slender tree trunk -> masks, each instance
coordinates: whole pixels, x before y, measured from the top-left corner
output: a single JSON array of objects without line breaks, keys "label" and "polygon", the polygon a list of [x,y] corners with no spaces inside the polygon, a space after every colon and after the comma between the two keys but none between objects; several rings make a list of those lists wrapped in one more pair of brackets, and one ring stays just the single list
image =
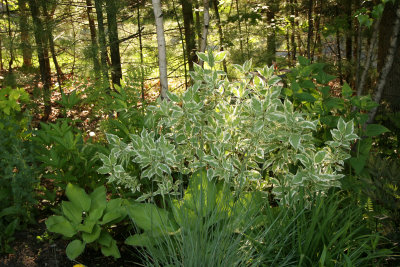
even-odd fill
[{"label": "slender tree trunk", "polygon": [[29,34],[28,13],[27,1],[25,0],[18,0],[19,14],[19,25],[21,33],[21,46],[23,58],[23,66],[26,67],[30,67],[32,64],[32,48],[30,43]]},{"label": "slender tree trunk", "polygon": [[186,63],[187,60],[185,46],[183,29],[182,28],[181,23],[179,20],[179,18],[176,9],[175,0],[172,0],[174,15],[175,15],[179,31],[181,41],[183,57],[184,66],[185,84],[185,90],[187,90],[188,82],[187,78],[188,78],[187,68]]},{"label": "slender tree trunk", "polygon": [[267,39],[267,57],[266,61],[268,65],[272,65],[276,60],[276,40],[275,21],[276,3],[272,2],[269,7],[269,8],[267,12],[267,19],[270,26]]},{"label": "slender tree trunk", "polygon": [[41,76],[41,81],[43,86],[42,91],[43,89],[43,99],[45,108],[44,113],[43,120],[47,121],[51,112],[50,88],[51,82],[51,77],[49,60],[48,56],[47,48],[47,43],[46,39],[44,35],[44,30],[42,22],[40,18],[40,14],[39,7],[37,0],[29,0],[29,4],[33,21],[34,29],[34,33],[36,42],[38,58]]},{"label": "slender tree trunk", "polygon": [[353,33],[353,25],[352,20],[353,22],[352,15],[352,4],[353,0],[346,0],[345,3],[346,15],[347,21],[347,25],[348,27],[346,33],[346,58],[349,62],[352,60],[353,40],[352,41]]},{"label": "slender tree trunk", "polygon": [[378,18],[375,23],[371,40],[367,54],[367,60],[365,64],[363,72],[360,79],[360,82],[357,88],[357,96],[361,96],[362,95],[366,80],[370,67],[373,55],[378,39],[378,35],[380,24],[381,19],[379,18]]},{"label": "slender tree trunk", "polygon": [[308,5],[308,26],[307,45],[307,56],[310,60],[311,58],[311,46],[313,34],[314,29],[313,20],[313,8],[314,2],[313,0],[309,0]]},{"label": "slender tree trunk", "polygon": [[[374,100],[376,103],[380,103],[382,96],[383,90],[385,87],[388,75],[392,68],[396,53],[398,49],[398,41],[400,33],[400,5],[398,0],[397,2],[398,6],[396,12],[396,16],[391,39],[389,48],[381,74],[380,78],[377,85],[375,92]],[[368,123],[373,123],[377,110],[376,106],[369,114]]]},{"label": "slender tree trunk", "polygon": [[95,4],[96,16],[97,16],[98,28],[99,37],[98,41],[100,49],[101,73],[102,72],[103,79],[103,83],[107,89],[109,86],[108,66],[107,59],[106,38],[105,31],[103,13],[103,0],[94,0]]},{"label": "slender tree trunk", "polygon": [[86,0],[86,11],[87,13],[90,32],[91,40],[91,47],[90,52],[92,57],[93,63],[94,72],[96,81],[100,79],[101,72],[100,74],[100,64],[98,58],[98,52],[97,37],[95,25],[94,20],[92,16],[92,10],[93,6],[91,0]]},{"label": "slender tree trunk", "polygon": [[110,51],[112,67],[111,71],[113,84],[121,85],[122,74],[121,59],[120,55],[119,44],[117,18],[117,7],[114,0],[106,0],[106,8],[107,16],[108,32],[110,47]]},{"label": "slender tree trunk", "polygon": [[291,44],[292,52],[291,57],[292,55],[293,65],[296,60],[296,56],[297,46],[295,40],[296,33],[295,22],[295,13],[294,4],[293,0],[290,0],[290,7],[291,17],[290,19],[292,32],[291,37]]},{"label": "slender tree trunk", "polygon": [[[319,56],[320,58],[321,42],[321,29],[320,24],[321,26],[321,20],[323,9],[323,0],[318,0],[320,1],[316,1],[319,3],[319,7],[318,10],[319,10],[315,24],[315,36],[311,53],[311,59],[313,63],[316,48],[318,47]],[[317,11],[317,6],[316,9]]]},{"label": "slender tree trunk", "polygon": [[196,60],[196,46],[195,39],[194,24],[193,9],[192,0],[180,0],[180,1],[182,8],[183,17],[184,23],[184,29],[186,48],[186,53],[188,62],[189,70],[193,72],[193,64]]},{"label": "slender tree trunk", "polygon": [[196,21],[195,25],[197,36],[197,48],[199,51],[201,44],[201,24],[200,11],[199,0],[194,0],[195,4],[195,13]]},{"label": "slender tree trunk", "polygon": [[2,43],[1,36],[0,37],[0,71],[3,71],[3,60],[2,51],[3,51],[2,47]]},{"label": "slender tree trunk", "polygon": [[[336,32],[336,39],[337,51],[338,69],[339,74],[340,84],[343,85],[343,81],[342,64],[342,60],[341,45],[340,34],[339,27],[337,27]],[[339,9],[340,8],[336,7],[336,14],[338,17],[339,13]]]},{"label": "slender tree trunk", "polygon": [[203,0],[204,9],[203,14],[204,12],[204,18],[203,16],[204,21],[202,35],[200,50],[200,52],[205,52],[207,44],[207,40],[209,27],[209,22],[210,18],[209,11],[209,1],[211,0]]},{"label": "slender tree trunk", "polygon": [[63,74],[57,60],[55,49],[54,40],[52,33],[52,24],[51,26],[52,19],[49,15],[47,9],[47,1],[41,1],[44,16],[46,19],[45,25],[46,27],[45,32],[46,30],[46,35],[48,39],[50,49],[52,56],[53,62],[56,69],[57,76],[57,80],[59,87],[60,93],[63,94],[62,88],[61,85]]},{"label": "slender tree trunk", "polygon": [[164,33],[163,14],[160,0],[152,0],[153,7],[155,18],[157,35],[158,51],[159,66],[160,76],[160,84],[161,88],[160,93],[161,99],[167,99],[168,84],[167,71],[166,45]]},{"label": "slender tree trunk", "polygon": [[8,0],[5,0],[7,16],[7,18],[8,34],[10,41],[10,52],[9,69],[9,73],[12,73],[12,65],[14,61],[14,45],[12,32],[11,27],[11,18],[10,11],[9,7]]},{"label": "slender tree trunk", "polygon": [[144,82],[144,71],[143,67],[144,61],[143,51],[142,34],[141,20],[140,11],[140,6],[141,5],[137,4],[137,16],[139,39],[140,58],[140,67],[141,73],[140,71],[141,77],[141,90],[142,104],[142,108],[144,112],[145,99]]},{"label": "slender tree trunk", "polygon": [[[220,51],[224,51],[224,37],[221,20],[218,7],[219,5],[219,0],[214,0],[213,4],[216,17],[217,21],[218,31],[219,35]],[[227,73],[227,69],[226,60],[224,59],[222,63],[223,63],[223,68],[225,72],[226,73]]]},{"label": "slender tree trunk", "polygon": [[239,36],[240,50],[241,54],[241,58],[243,58],[244,51],[243,48],[242,30],[241,25],[241,20],[239,4],[239,0],[236,0],[236,10],[238,18],[238,26]]},{"label": "slender tree trunk", "polygon": [[[355,88],[359,88],[361,69],[361,61],[362,41],[362,26],[356,19],[357,27],[357,32],[355,44],[356,44],[354,53],[356,63],[355,80]],[[360,0],[355,0],[355,8],[357,11],[360,7]]]}]

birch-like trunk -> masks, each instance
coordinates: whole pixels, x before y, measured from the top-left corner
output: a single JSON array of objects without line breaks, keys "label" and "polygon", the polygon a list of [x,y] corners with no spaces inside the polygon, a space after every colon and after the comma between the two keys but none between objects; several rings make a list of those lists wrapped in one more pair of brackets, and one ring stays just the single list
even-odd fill
[{"label": "birch-like trunk", "polygon": [[160,85],[161,89],[160,91],[160,95],[162,99],[167,99],[168,84],[167,73],[167,68],[166,49],[166,45],[164,33],[163,19],[163,15],[161,5],[161,0],[152,0],[152,3],[155,17],[157,37],[158,49],[159,68],[160,74]]},{"label": "birch-like trunk", "polygon": [[[387,77],[393,65],[394,57],[396,50],[399,35],[400,31],[400,4],[396,11],[396,16],[395,23],[393,27],[393,31],[387,56],[382,70],[381,75],[376,88],[376,93],[374,97],[374,101],[379,104],[382,97],[383,90],[385,86]],[[369,118],[367,123],[372,123],[374,120],[377,111],[377,107],[376,107],[369,112]]]},{"label": "birch-like trunk", "polygon": [[200,52],[205,52],[207,44],[208,31],[209,27],[209,22],[210,18],[209,11],[209,0],[205,0],[203,1],[204,7],[204,17],[203,15],[204,22],[202,34],[201,44],[200,48]]}]

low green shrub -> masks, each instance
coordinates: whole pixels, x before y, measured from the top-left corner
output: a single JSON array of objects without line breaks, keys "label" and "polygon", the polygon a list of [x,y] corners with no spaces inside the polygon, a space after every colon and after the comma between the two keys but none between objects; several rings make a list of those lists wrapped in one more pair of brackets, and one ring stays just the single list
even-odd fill
[{"label": "low green shrub", "polygon": [[70,201],[63,201],[61,205],[61,214],[49,217],[46,221],[47,229],[51,232],[60,234],[67,238],[73,239],[66,248],[66,253],[69,259],[73,260],[83,253],[87,244],[101,249],[104,256],[112,256],[117,259],[121,256],[116,242],[109,233],[109,227],[123,220],[126,215],[126,210],[122,199],[113,199],[107,202],[105,186],[101,186],[97,188],[89,195],[83,189],[68,183],[65,193]]}]

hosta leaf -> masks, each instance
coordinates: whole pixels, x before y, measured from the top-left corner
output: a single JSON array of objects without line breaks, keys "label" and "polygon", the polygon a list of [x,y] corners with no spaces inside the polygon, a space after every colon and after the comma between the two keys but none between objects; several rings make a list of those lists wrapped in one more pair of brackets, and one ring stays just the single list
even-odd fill
[{"label": "hosta leaf", "polygon": [[102,254],[107,257],[109,256],[113,256],[116,259],[120,258],[121,256],[115,240],[112,240],[111,245],[108,247],[102,246],[101,249]]},{"label": "hosta leaf", "polygon": [[82,220],[82,214],[83,210],[78,206],[71,202],[67,201],[62,201],[61,207],[62,207],[63,214],[72,222],[77,225],[78,224],[80,224]]},{"label": "hosta leaf", "polygon": [[100,226],[96,224],[93,228],[91,232],[90,233],[86,232],[83,232],[82,235],[82,239],[87,243],[91,243],[98,239],[100,235],[101,231],[101,227]]},{"label": "hosta leaf", "polygon": [[100,223],[101,225],[109,223],[116,220],[120,219],[123,215],[120,211],[121,210],[113,210],[115,211],[110,211],[104,214],[102,221]]},{"label": "hosta leaf", "polygon": [[112,236],[107,232],[104,230],[102,230],[98,239],[98,243],[102,245],[102,246],[109,247],[111,246],[111,243],[113,240]]},{"label": "hosta leaf", "polygon": [[72,260],[76,259],[78,256],[82,254],[85,248],[85,243],[79,240],[73,240],[73,241],[69,243],[66,249],[66,254],[69,259]]},{"label": "hosta leaf", "polygon": [[61,234],[67,237],[71,237],[75,235],[77,232],[77,230],[65,217],[61,216],[52,216],[47,219],[45,223],[49,231]]},{"label": "hosta leaf", "polygon": [[91,204],[91,200],[90,198],[83,189],[77,186],[70,183],[69,183],[66,188],[66,192],[65,193],[69,200],[83,211],[89,211]]}]

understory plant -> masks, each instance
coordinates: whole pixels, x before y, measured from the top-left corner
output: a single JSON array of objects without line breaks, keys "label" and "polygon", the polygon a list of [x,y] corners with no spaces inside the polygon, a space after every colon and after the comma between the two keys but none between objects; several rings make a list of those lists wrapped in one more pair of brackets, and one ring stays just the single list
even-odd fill
[{"label": "understory plant", "polygon": [[259,193],[255,192],[251,193],[235,194],[221,182],[208,181],[206,169],[197,171],[193,174],[182,198],[171,198],[164,209],[150,203],[134,203],[128,209],[128,213],[134,223],[138,228],[138,232],[126,239],[125,243],[132,246],[143,248],[142,254],[146,266],[243,266],[250,262],[254,255],[255,250],[246,245],[246,238],[245,231],[256,226],[256,216],[262,204]]},{"label": "understory plant", "polygon": [[[111,153],[100,155],[103,165],[98,171],[103,174],[109,174],[109,181],[126,187],[141,194],[138,200],[143,200],[155,195],[178,194],[181,187],[192,173],[205,167],[208,179],[223,181],[236,189],[261,189],[272,184],[272,193],[279,199],[288,197],[289,188],[294,196],[300,187],[307,187],[309,192],[326,191],[332,187],[340,187],[340,180],[343,176],[340,172],[343,168],[344,162],[349,156],[350,144],[358,137],[354,133],[354,125],[352,121],[346,122],[342,119],[337,120],[337,128],[331,130],[332,138],[317,147],[313,135],[319,128],[319,119],[311,119],[312,115],[305,112],[295,110],[293,103],[287,99],[281,98],[280,78],[274,75],[273,67],[260,69],[255,76],[251,71],[251,61],[247,61],[243,66],[235,65],[243,77],[235,81],[229,81],[224,72],[216,69],[216,64],[224,59],[225,52],[215,53],[209,51],[197,54],[209,67],[204,69],[197,64],[192,72],[193,86],[179,96],[168,92],[168,100],[158,100],[156,104],[148,106],[145,121],[145,127],[140,134],[130,134],[130,141],[126,141],[113,134],[107,134],[107,139],[111,147]],[[133,163],[139,165],[142,172],[138,175],[129,171]],[[155,185],[154,189],[144,186],[146,179]],[[180,174],[187,178],[178,179]]]},{"label": "understory plant", "polygon": [[11,242],[13,238],[15,231],[21,230],[29,223],[34,223],[33,207],[36,202],[35,195],[38,174],[36,170],[32,143],[30,139],[30,131],[28,130],[29,114],[22,110],[21,106],[29,100],[29,95],[22,89],[15,89],[7,87],[0,89],[0,253],[8,253],[12,252]]},{"label": "understory plant", "polygon": [[81,188],[70,183],[66,187],[65,193],[70,201],[63,201],[61,205],[61,211],[60,215],[53,215],[46,220],[47,229],[51,232],[57,233],[62,235],[66,238],[72,239],[66,249],[66,253],[69,259],[74,260],[84,252],[86,245],[90,245],[96,248],[100,248],[104,256],[112,256],[119,259],[120,253],[116,241],[112,237],[109,231],[110,226],[114,225],[124,219],[126,215],[126,210],[122,199],[112,199],[107,202],[105,186],[101,186],[95,189],[92,193],[88,194]]}]

